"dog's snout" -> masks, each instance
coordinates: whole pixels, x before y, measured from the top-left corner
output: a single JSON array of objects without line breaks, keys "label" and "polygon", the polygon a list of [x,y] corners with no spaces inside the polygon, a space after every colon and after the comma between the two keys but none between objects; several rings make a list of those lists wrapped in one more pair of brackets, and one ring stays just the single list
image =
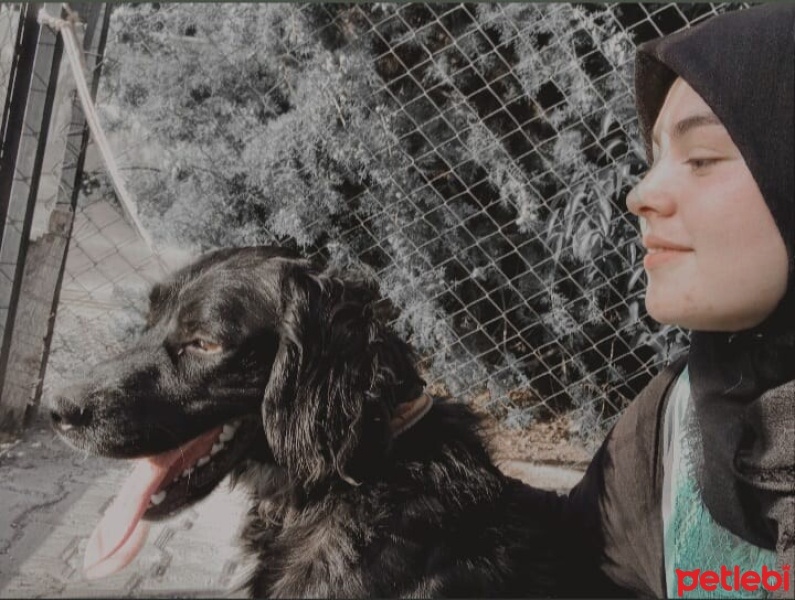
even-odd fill
[{"label": "dog's snout", "polygon": [[89,407],[82,406],[69,396],[63,395],[58,397],[51,408],[50,415],[53,426],[57,429],[64,432],[76,428],[85,428],[92,422],[93,412]]}]

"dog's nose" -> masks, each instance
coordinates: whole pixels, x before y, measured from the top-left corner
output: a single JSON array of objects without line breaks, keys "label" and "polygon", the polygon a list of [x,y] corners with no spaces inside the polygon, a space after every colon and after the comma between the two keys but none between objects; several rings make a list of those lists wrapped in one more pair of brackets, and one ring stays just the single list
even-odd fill
[{"label": "dog's nose", "polygon": [[60,431],[65,432],[75,428],[82,428],[88,426],[91,422],[93,414],[91,409],[87,407],[78,405],[73,399],[68,396],[61,395],[54,402],[50,412],[50,416],[53,426]]}]

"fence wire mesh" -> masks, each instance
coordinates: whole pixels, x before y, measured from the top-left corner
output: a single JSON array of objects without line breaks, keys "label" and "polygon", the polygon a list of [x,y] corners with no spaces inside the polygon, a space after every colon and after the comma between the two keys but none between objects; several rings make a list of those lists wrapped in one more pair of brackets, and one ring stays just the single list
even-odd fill
[{"label": "fence wire mesh", "polygon": [[476,403],[510,425],[522,426],[534,419],[568,414],[586,439],[596,440],[660,366],[685,347],[686,338],[678,329],[658,326],[644,316],[642,271],[637,232],[624,207],[624,197],[646,167],[633,107],[632,66],[635,45],[744,5],[712,4],[196,4],[118,5],[112,19],[98,104],[116,156],[161,253],[153,256],[122,219],[100,163],[89,166],[67,262],[46,388],[55,389],[81,365],[108,355],[141,324],[147,286],[197,250],[273,242],[294,246],[305,254],[369,273],[395,307],[390,323],[419,350],[426,378],[436,389]]}]

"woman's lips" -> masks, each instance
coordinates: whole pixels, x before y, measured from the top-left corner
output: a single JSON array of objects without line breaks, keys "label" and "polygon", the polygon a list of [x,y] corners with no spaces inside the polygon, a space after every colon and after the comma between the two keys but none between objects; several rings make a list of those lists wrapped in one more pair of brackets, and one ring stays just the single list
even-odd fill
[{"label": "woman's lips", "polygon": [[645,256],[643,260],[644,268],[648,270],[661,266],[680,259],[687,254],[691,252],[691,250],[685,250],[669,248],[650,248]]},{"label": "woman's lips", "polygon": [[648,252],[643,259],[644,267],[648,270],[682,258],[687,253],[692,252],[692,248],[671,241],[653,234],[645,234],[642,241]]}]

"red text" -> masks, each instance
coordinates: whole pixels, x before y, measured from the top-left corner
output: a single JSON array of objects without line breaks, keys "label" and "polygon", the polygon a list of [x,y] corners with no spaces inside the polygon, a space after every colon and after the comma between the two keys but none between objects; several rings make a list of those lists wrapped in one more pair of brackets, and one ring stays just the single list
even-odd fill
[{"label": "red text", "polygon": [[761,572],[751,570],[747,571],[741,571],[739,566],[735,566],[731,569],[724,565],[720,569],[720,573],[713,570],[703,570],[698,569],[688,570],[676,569],[678,596],[682,596],[684,592],[696,590],[713,591],[720,589],[727,591],[756,591],[762,589],[769,591],[790,590],[790,566],[786,565],[779,571],[763,566]]}]

